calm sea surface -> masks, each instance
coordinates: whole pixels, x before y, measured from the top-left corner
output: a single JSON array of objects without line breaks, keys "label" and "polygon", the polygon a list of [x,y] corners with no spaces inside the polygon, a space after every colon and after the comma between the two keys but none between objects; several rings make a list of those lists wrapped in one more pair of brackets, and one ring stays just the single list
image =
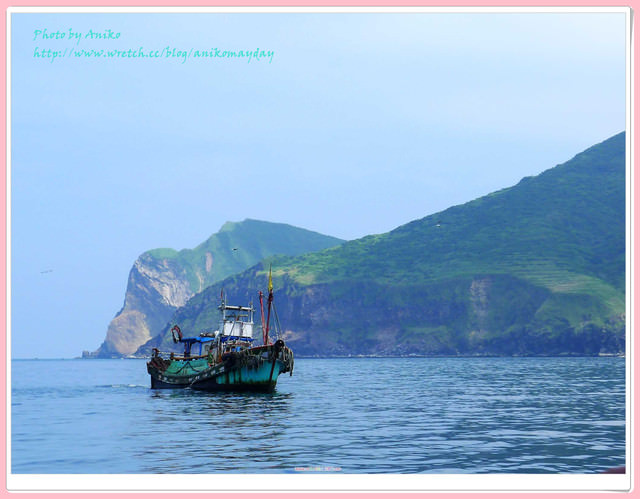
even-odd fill
[{"label": "calm sea surface", "polygon": [[323,471],[345,473],[593,473],[625,463],[625,358],[395,358],[391,359],[297,359],[293,376],[280,375],[275,394],[209,394],[186,390],[151,390],[143,360],[20,360],[12,362],[11,419],[11,464],[13,473],[59,474],[232,473],[299,473]]}]

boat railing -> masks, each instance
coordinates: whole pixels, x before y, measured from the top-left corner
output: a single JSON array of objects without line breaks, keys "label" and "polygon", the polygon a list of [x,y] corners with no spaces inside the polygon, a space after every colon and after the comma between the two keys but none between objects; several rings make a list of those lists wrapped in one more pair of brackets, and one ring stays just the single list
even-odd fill
[{"label": "boat railing", "polygon": [[161,351],[154,349],[152,357],[153,358],[157,357],[168,358],[171,360],[192,360],[196,359],[207,358],[209,354],[193,355],[186,356],[182,355],[176,355],[176,353],[171,351]]},{"label": "boat railing", "polygon": [[196,356],[190,356],[186,357],[182,356],[175,356],[170,360],[185,361],[189,361],[207,358],[207,355],[200,355]]}]

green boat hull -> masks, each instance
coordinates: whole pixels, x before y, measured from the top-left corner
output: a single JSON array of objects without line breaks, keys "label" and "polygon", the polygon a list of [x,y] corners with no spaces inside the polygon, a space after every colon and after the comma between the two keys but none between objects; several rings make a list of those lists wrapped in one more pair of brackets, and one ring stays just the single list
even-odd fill
[{"label": "green boat hull", "polygon": [[212,392],[225,391],[244,391],[271,392],[275,389],[278,376],[286,371],[292,373],[293,367],[293,356],[290,350],[284,346],[280,348],[269,345],[226,356],[220,362],[212,364],[207,358],[201,358],[186,360],[169,360],[152,361],[147,364],[148,371],[151,377],[151,389],[189,388],[196,390]]}]

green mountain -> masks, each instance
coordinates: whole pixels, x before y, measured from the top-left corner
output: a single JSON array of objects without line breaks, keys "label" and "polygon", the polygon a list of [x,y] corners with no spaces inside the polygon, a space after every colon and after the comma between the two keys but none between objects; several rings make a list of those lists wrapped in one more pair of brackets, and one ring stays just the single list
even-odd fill
[{"label": "green mountain", "polygon": [[[279,319],[285,329],[284,338],[298,355],[348,355],[467,354],[490,355],[589,354],[624,352],[625,315],[625,136],[623,132],[538,175],[522,179],[517,185],[407,224],[385,234],[370,236],[308,255],[272,258]],[[220,285],[232,299],[245,303],[266,287],[266,261],[248,270],[229,278],[192,298],[172,319],[188,332],[215,327]]]},{"label": "green mountain", "polygon": [[242,271],[271,255],[294,255],[318,250],[341,244],[343,240],[284,224],[279,224],[248,219],[238,223],[226,222],[220,230],[195,248],[178,251],[171,249],[157,249],[145,252],[134,263],[130,273],[123,307],[109,324],[105,341],[95,353],[84,352],[84,357],[116,357],[132,354],[164,326],[176,309],[182,306],[193,296],[215,282]]}]

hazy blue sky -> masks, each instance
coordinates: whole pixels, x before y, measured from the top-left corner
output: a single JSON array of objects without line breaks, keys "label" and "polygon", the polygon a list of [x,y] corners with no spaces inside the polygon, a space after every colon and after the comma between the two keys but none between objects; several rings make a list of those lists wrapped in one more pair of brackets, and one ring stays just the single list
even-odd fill
[{"label": "hazy blue sky", "polygon": [[[11,197],[12,357],[75,357],[102,344],[109,322],[122,306],[129,269],[140,253],[156,247],[192,248],[227,222],[253,218],[290,224],[347,239],[385,232],[405,223],[505,187],[568,160],[578,152],[625,129],[625,18],[623,13],[396,14],[18,14],[12,14],[11,52],[12,130]],[[183,50],[273,50],[272,60],[207,58],[69,58],[72,49],[161,51],[168,47]],[[69,30],[83,34],[108,30],[121,35],[116,39],[69,41]],[[42,38],[43,31],[66,33],[63,39]],[[38,57],[48,50],[67,52],[65,57]]]}]

